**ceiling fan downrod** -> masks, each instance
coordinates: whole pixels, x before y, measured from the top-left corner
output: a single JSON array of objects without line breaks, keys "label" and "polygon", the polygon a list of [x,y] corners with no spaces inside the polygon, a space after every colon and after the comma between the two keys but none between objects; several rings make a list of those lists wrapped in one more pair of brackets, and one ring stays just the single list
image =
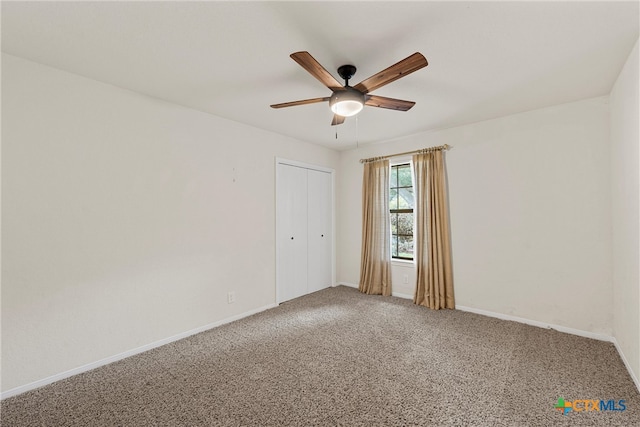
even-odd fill
[{"label": "ceiling fan downrod", "polygon": [[348,83],[351,78],[355,75],[356,71],[357,70],[355,66],[351,65],[343,65],[338,68],[338,73],[345,81],[345,87],[350,85],[348,85]]},{"label": "ceiling fan downrod", "polygon": [[415,102],[373,95],[370,92],[403,77],[428,65],[427,60],[421,53],[417,52],[364,80],[353,87],[349,86],[349,81],[356,72],[356,67],[352,65],[343,65],[338,68],[338,73],[346,81],[344,86],[316,60],[312,55],[305,51],[293,52],[290,57],[314,77],[333,92],[330,97],[321,97],[277,104],[272,104],[270,108],[280,108],[310,104],[329,101],[329,105],[334,114],[331,126],[343,124],[346,118],[355,115],[366,105],[373,107],[389,109],[399,111],[407,111],[414,106]]}]

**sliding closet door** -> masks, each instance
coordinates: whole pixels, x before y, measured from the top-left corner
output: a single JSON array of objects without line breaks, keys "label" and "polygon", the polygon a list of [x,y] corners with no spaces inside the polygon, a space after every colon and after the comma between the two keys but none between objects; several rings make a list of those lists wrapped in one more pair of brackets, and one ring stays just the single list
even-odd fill
[{"label": "sliding closet door", "polygon": [[277,245],[278,255],[277,276],[278,302],[286,301],[303,295],[307,293],[307,216],[308,212],[307,195],[307,169],[278,163],[277,197]]},{"label": "sliding closet door", "polygon": [[332,282],[332,178],[331,173],[309,169],[307,177],[308,189],[308,293],[314,292],[331,286]]}]

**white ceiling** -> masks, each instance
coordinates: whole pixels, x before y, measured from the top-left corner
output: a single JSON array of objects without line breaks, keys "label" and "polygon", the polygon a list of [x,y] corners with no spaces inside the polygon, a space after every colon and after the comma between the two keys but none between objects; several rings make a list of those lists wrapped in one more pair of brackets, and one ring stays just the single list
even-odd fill
[{"label": "white ceiling", "polygon": [[[557,104],[608,94],[639,34],[639,2],[394,2],[2,2],[2,48],[3,52],[270,131],[340,150],[373,142],[382,142],[421,132],[465,124]],[[307,50],[341,82],[336,70],[342,64],[353,64],[359,69],[350,84],[355,84],[419,50],[427,59],[430,65],[372,93],[417,102],[408,113],[368,107],[361,114],[336,127],[330,126],[332,115],[326,102],[275,110],[269,104],[331,95],[329,90],[288,57],[290,53]]]}]

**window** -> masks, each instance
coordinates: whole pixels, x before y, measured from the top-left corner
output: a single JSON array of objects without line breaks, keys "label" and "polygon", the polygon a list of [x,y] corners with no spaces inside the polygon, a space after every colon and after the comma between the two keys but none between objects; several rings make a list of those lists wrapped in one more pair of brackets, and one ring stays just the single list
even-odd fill
[{"label": "window", "polygon": [[396,259],[413,260],[413,234],[414,216],[413,212],[414,208],[414,198],[412,182],[412,173],[410,163],[391,165],[390,184],[390,198],[389,202],[391,229],[391,238],[392,246],[391,250],[392,258]]}]

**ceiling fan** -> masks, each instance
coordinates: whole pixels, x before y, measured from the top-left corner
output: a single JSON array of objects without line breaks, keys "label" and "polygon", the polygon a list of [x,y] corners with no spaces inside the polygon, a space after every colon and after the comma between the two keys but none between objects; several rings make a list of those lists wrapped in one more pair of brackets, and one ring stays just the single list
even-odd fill
[{"label": "ceiling fan", "polygon": [[366,79],[354,86],[349,86],[349,81],[356,72],[356,67],[352,65],[343,65],[338,68],[338,73],[345,81],[344,85],[340,84],[321,64],[306,51],[293,53],[289,56],[334,93],[329,97],[315,98],[276,104],[271,105],[272,108],[281,108],[329,101],[330,108],[335,113],[330,125],[338,125],[343,123],[346,117],[352,116],[360,112],[364,105],[401,111],[406,111],[413,107],[415,102],[373,95],[368,93],[409,74],[427,66],[428,62],[422,54],[417,52],[389,67]]}]

